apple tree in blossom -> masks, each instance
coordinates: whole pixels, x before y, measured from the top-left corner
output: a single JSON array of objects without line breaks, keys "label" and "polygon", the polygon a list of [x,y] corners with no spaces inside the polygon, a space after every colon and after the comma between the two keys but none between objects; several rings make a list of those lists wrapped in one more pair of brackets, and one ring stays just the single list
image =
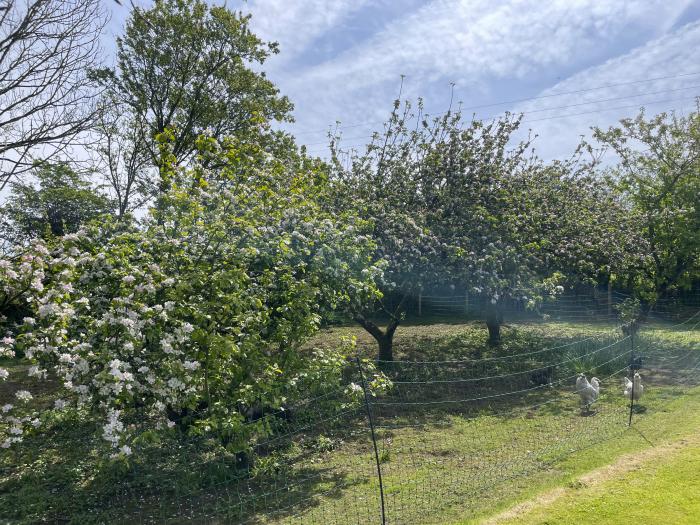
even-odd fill
[{"label": "apple tree in blossom", "polygon": [[56,410],[76,410],[87,418],[103,420],[102,436],[112,454],[129,455],[139,433],[160,429],[215,435],[231,450],[244,451],[253,438],[270,432],[269,423],[250,420],[249,413],[260,408],[282,410],[299,396],[307,396],[331,387],[342,388],[341,377],[346,362],[343,353],[301,349],[303,342],[318,329],[323,308],[335,308],[376,295],[375,280],[382,270],[373,264],[374,245],[362,220],[323,211],[318,204],[329,185],[319,163],[299,156],[296,163],[279,161],[255,144],[235,140],[199,139],[197,158],[186,168],[178,166],[172,153],[169,135],[159,137],[163,193],[157,205],[141,223],[113,220],[90,224],[48,246],[37,241],[15,261],[2,263],[3,301],[23,299],[35,314],[22,320],[17,339],[7,336],[2,342],[2,353],[21,352],[31,363],[30,376],[59,378],[62,390],[54,406],[39,410],[30,403],[32,392],[18,390],[15,403],[3,407],[2,445],[8,447],[39,426],[46,413]]}]

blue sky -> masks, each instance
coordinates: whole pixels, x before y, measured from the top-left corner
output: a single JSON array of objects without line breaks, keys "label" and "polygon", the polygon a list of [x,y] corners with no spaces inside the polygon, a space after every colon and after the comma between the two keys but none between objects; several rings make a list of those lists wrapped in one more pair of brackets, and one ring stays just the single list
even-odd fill
[{"label": "blue sky", "polygon": [[[409,98],[423,97],[429,113],[447,110],[453,82],[455,99],[470,113],[487,119],[507,110],[525,113],[523,133],[530,129],[538,136],[534,145],[544,158],[567,157],[591,125],[609,126],[622,117],[634,115],[643,104],[650,113],[673,109],[685,113],[694,106],[693,97],[700,94],[700,0],[491,0],[250,0],[246,2],[228,2],[229,7],[252,13],[252,29],[265,39],[279,41],[281,52],[264,66],[268,74],[294,103],[296,123],[290,128],[300,143],[308,144],[311,152],[321,155],[326,151],[326,132],[340,120],[345,146],[361,146],[384,120],[399,89],[401,75],[405,75],[403,94]],[[115,34],[119,34],[129,7],[120,7],[109,1],[113,16],[104,46],[109,51]]]}]

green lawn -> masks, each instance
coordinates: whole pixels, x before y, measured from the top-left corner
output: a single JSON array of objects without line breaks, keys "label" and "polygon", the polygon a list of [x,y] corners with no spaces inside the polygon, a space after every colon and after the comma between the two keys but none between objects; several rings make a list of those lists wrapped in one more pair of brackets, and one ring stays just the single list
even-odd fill
[{"label": "green lawn", "polygon": [[[642,410],[635,412],[635,425],[646,437],[626,429],[627,405],[620,392],[619,374],[603,380],[604,389],[595,414],[583,418],[568,374],[593,368],[602,379],[618,367],[602,364],[606,354],[585,355],[608,342],[610,326],[572,323],[522,324],[504,329],[504,344],[499,350],[485,347],[485,329],[473,323],[401,326],[396,337],[396,357],[414,360],[457,359],[529,354],[520,364],[528,369],[556,359],[567,361],[561,375],[568,379],[552,388],[539,389],[515,398],[495,398],[482,403],[411,405],[411,411],[375,406],[380,455],[388,514],[394,523],[475,523],[552,488],[572,482],[579,475],[612,462],[622,454],[648,449],[650,444],[691,434],[700,426],[700,390],[693,387],[700,381],[676,385],[677,373],[691,365],[676,356],[700,357],[700,332],[662,326],[653,327],[640,346],[654,360],[655,374],[649,376]],[[257,462],[254,477],[241,483],[231,479],[235,458],[221,453],[212,442],[157,440],[141,443],[145,455],[126,464],[105,462],[95,452],[95,441],[76,415],[55,421],[47,435],[26,440],[23,447],[0,457],[0,515],[10,523],[66,522],[71,523],[182,523],[192,520],[204,523],[235,523],[245,496],[256,505],[246,510],[253,523],[377,523],[378,495],[373,454],[363,411],[352,411],[334,421],[325,421],[289,437],[288,447]],[[399,385],[390,399],[429,401],[475,395],[472,385],[442,392],[436,386],[411,392],[408,385]],[[360,353],[374,352],[373,341],[355,327],[338,327],[320,333],[311,346],[334,345],[340,335],[357,335]],[[570,347],[532,357],[530,352],[591,337],[576,355]],[[450,366],[427,374],[433,378],[475,372]],[[513,369],[495,360],[487,374],[509,374]],[[48,402],[52,393],[48,387],[37,401]],[[396,377],[422,378],[403,372]],[[0,390],[0,398],[11,384]]]},{"label": "green lawn", "polygon": [[677,448],[659,447],[659,453],[649,454],[638,462],[633,457],[623,458],[635,463],[630,467],[623,468],[621,472],[606,472],[602,469],[599,475],[605,477],[601,480],[594,478],[598,472],[551,495],[551,499],[540,498],[534,505],[493,522],[504,525],[547,525],[576,523],[617,524],[621,523],[693,525],[700,521],[700,476],[700,444],[697,433],[693,442],[681,442]]}]

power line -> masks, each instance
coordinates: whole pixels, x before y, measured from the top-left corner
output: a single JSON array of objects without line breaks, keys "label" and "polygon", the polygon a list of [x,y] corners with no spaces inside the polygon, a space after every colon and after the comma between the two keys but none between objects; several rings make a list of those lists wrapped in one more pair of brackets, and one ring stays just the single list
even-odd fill
[{"label": "power line", "polygon": [[[584,115],[600,113],[622,109],[636,108],[663,103],[672,102],[677,102],[695,100],[699,95],[696,94],[691,97],[668,99],[640,102],[636,104],[603,108],[584,112],[570,113],[534,119],[524,119],[522,123],[537,122],[565,118]],[[310,144],[316,148],[307,148],[307,151],[315,150],[322,151],[326,148],[321,146],[323,144],[328,144],[319,142]],[[347,140],[372,139],[373,135],[367,136],[360,136],[348,138]],[[364,141],[359,143],[350,144],[344,145],[347,147],[354,147],[367,145]],[[549,108],[536,111],[544,111],[562,108]],[[500,115],[495,115],[483,120],[495,118]],[[534,111],[521,113],[527,115],[534,112]],[[589,103],[596,103],[596,100]]]},{"label": "power line", "polygon": [[[622,109],[639,108],[641,104],[631,104],[633,105],[618,106],[610,108],[606,108],[599,110],[575,113],[535,119],[527,119],[522,122],[534,122],[564,118],[575,116],[591,114]],[[669,99],[652,101],[641,103],[642,106],[646,105],[670,102],[677,102],[695,99],[697,95],[694,96],[675,99]]]},{"label": "power line", "polygon": [[[675,75],[662,76],[645,79],[641,79],[586,88],[576,90],[522,98],[470,106],[463,106],[461,110],[472,110],[530,101],[588,92],[622,86],[654,82],[661,80],[666,80],[700,75],[700,71],[698,72],[686,73]],[[365,121],[342,126],[345,129],[376,124],[380,125],[384,123],[383,121]],[[317,133],[320,131],[308,129],[294,133],[294,136]],[[444,115],[447,111],[435,114],[434,116]]]},{"label": "power line", "polygon": [[[687,86],[687,87],[649,92],[610,98],[604,99],[598,99],[560,106],[556,106],[547,108],[543,108],[519,112],[517,114],[529,115],[530,114],[583,106],[626,99],[659,94],[682,91],[689,89],[695,89],[700,88],[700,85]],[[349,137],[347,140],[368,139],[374,135]],[[483,120],[490,120],[504,114],[499,113],[486,117],[482,117]],[[305,146],[323,145],[327,145],[326,141],[321,142],[309,143]],[[551,117],[555,119],[560,117]]]}]

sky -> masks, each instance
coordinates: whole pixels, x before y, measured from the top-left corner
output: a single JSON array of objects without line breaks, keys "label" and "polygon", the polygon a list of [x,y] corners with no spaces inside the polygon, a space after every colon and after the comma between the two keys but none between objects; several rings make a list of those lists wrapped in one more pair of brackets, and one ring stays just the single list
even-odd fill
[{"label": "sky", "polygon": [[[591,126],[609,127],[622,118],[636,115],[642,105],[649,114],[672,110],[685,114],[695,106],[694,97],[700,95],[700,0],[264,0],[228,1],[228,7],[252,14],[251,28],[262,38],[279,42],[280,53],[269,59],[262,69],[294,103],[295,123],[287,128],[314,154],[327,154],[327,134],[339,121],[344,147],[361,147],[375,130],[381,129],[403,82],[402,98],[423,98],[429,114],[447,111],[451,100],[467,114],[488,120],[506,111],[524,113],[522,135],[536,134],[535,147],[544,159],[568,157]],[[121,7],[111,0],[104,0],[113,14],[103,46],[109,53],[129,11],[128,1]],[[149,5],[142,0],[135,5]]]}]

